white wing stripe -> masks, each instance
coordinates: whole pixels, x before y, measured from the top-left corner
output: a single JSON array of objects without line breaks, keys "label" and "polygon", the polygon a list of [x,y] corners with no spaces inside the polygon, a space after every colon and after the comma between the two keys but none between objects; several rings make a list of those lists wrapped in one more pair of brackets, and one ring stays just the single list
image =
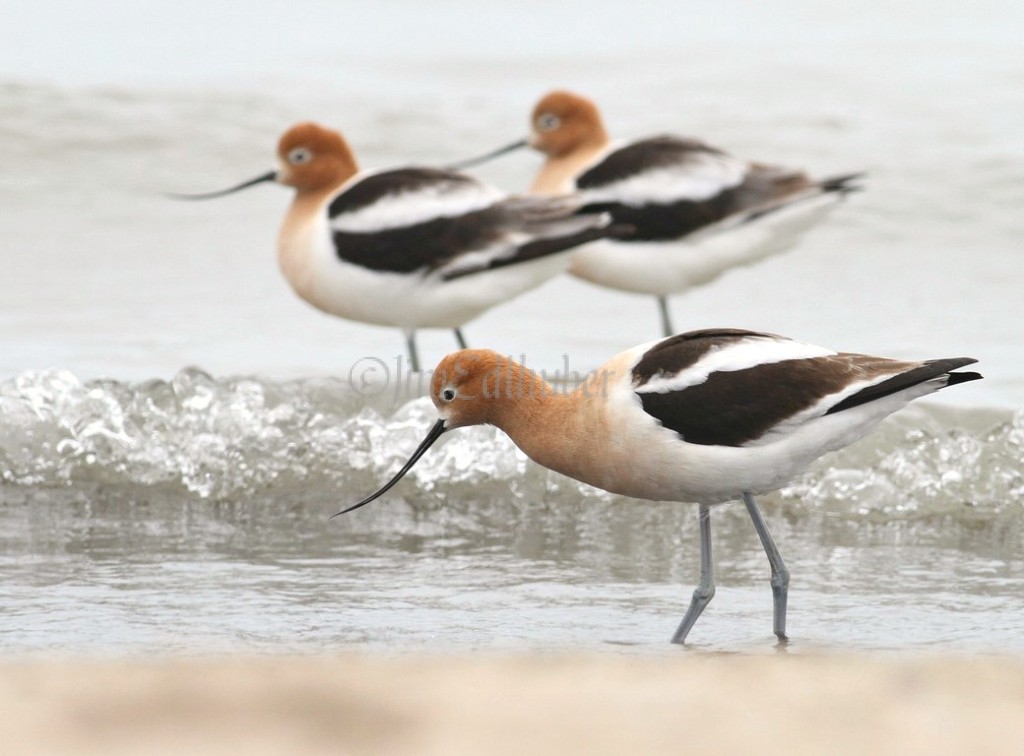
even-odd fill
[{"label": "white wing stripe", "polygon": [[465,184],[454,187],[450,184],[441,184],[412,191],[401,191],[387,196],[368,206],[332,219],[330,224],[334,230],[355,233],[370,233],[387,229],[424,223],[439,217],[454,217],[485,208],[500,200],[505,196],[503,192],[492,187],[475,184]]},{"label": "white wing stripe", "polygon": [[645,204],[668,204],[681,201],[703,201],[742,183],[747,173],[747,166],[744,162],[722,155],[702,154],[689,157],[686,161],[673,166],[658,167],[632,176],[623,180],[592,189],[583,190],[583,195],[588,202],[618,202],[632,206],[641,206]]},{"label": "white wing stripe", "polygon": [[821,347],[791,340],[778,340],[762,337],[751,337],[742,341],[711,350],[697,362],[672,375],[657,375],[637,389],[637,393],[668,393],[704,383],[712,372],[742,370],[793,359],[803,359],[833,355],[837,352]]}]

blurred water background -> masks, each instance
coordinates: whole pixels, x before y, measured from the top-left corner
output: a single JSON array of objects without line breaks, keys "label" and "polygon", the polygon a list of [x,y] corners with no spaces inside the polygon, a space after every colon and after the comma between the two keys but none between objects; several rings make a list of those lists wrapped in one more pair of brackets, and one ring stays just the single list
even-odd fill
[{"label": "blurred water background", "polygon": [[[269,2],[258,7],[226,0],[4,4],[0,57],[0,652],[139,653],[158,651],[528,648],[663,648],[688,601],[697,573],[696,514],[692,506],[623,501],[533,466],[492,428],[451,434],[388,499],[338,521],[325,516],[374,489],[409,453],[431,422],[431,408],[401,371],[399,333],[329,318],[297,300],[277,272],[273,243],[289,192],[270,185],[204,205],[171,202],[162,192],[217,189],[271,168],[276,138],[294,121],[315,119],[343,130],[364,167],[453,161],[520,137],[534,101],[552,87],[570,88],[597,99],[614,137],[670,132],[696,135],[742,156],[805,167],[815,175],[866,169],[868,191],[853,197],[791,253],[727,276],[672,303],[677,327],[749,326],[839,348],[912,358],[973,355],[986,377],[898,415],[859,445],[829,457],[764,505],[791,571],[791,648],[1024,651],[1024,296],[1024,96],[1024,6],[1006,1],[846,5],[799,0],[764,5],[657,1],[628,9],[611,2]],[[654,302],[562,278],[487,314],[465,328],[469,343],[524,357],[536,369],[586,372],[620,350],[658,335]],[[719,594],[690,638],[697,649],[770,649],[770,597],[765,560],[741,506],[715,510]],[[483,167],[477,174],[510,191],[525,188],[540,159],[526,152]],[[447,332],[423,332],[420,351],[429,365],[454,347]]]}]

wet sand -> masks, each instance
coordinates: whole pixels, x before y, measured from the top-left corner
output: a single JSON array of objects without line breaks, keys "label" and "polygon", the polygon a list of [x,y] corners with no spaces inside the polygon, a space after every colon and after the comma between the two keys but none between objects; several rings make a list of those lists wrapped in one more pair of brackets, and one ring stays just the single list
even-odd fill
[{"label": "wet sand", "polygon": [[379,657],[362,656],[177,659],[151,661],[5,661],[0,664],[0,749],[5,754],[248,754],[415,754],[419,756],[587,754],[931,754],[1024,754],[1024,660],[983,658],[900,658],[873,656],[744,656],[683,654],[645,657],[532,655],[527,656]]}]

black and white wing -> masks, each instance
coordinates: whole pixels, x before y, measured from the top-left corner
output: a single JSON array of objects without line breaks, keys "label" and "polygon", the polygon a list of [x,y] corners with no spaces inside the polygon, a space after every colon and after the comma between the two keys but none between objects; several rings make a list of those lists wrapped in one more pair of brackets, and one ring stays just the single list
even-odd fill
[{"label": "black and white wing", "polygon": [[445,280],[528,261],[607,235],[608,215],[576,215],[579,202],[546,198],[515,198],[461,173],[429,168],[407,168],[363,175],[347,185],[331,203],[328,211],[336,252],[342,260],[376,271],[402,273],[421,271],[438,274]]},{"label": "black and white wing", "polygon": [[728,219],[738,222],[755,218],[798,198],[827,191],[851,191],[854,174],[816,183],[800,171],[743,161],[697,140],[668,136],[660,136],[637,141],[615,150],[576,179],[576,188],[584,200],[586,212],[608,212],[615,222],[630,226],[633,230],[619,238],[640,241],[665,241],[680,238]]},{"label": "black and white wing", "polygon": [[490,220],[498,231],[494,243],[484,248],[469,251],[450,261],[440,273],[447,280],[527,262],[570,250],[582,244],[619,233],[622,229],[612,226],[611,219],[607,214],[579,214],[579,199],[561,197],[516,196],[506,198],[492,207]]},{"label": "black and white wing", "polygon": [[770,334],[720,328],[684,333],[659,342],[644,353],[632,370],[633,387],[646,413],[690,443],[734,447],[764,444],[789,435],[818,418],[860,406],[926,383],[934,383],[924,392],[982,377],[976,373],[950,373],[954,369],[976,362],[972,357],[909,362],[835,351]]},{"label": "black and white wing", "polygon": [[486,244],[491,235],[487,217],[491,208],[504,197],[501,192],[462,174],[427,168],[406,168],[359,175],[342,189],[329,205],[328,216],[337,254],[342,260],[374,271],[402,273],[439,267],[457,255],[461,247]]}]

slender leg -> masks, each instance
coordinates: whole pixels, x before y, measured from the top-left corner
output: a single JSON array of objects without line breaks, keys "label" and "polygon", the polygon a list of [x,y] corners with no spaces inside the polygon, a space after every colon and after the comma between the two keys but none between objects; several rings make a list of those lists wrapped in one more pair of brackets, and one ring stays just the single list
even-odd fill
[{"label": "slender leg", "polygon": [[460,349],[467,349],[468,347],[465,339],[462,333],[460,328],[454,328],[453,331],[455,338]]},{"label": "slender leg", "polygon": [[771,577],[770,582],[773,593],[773,631],[783,644],[787,639],[785,628],[790,574],[776,546],[760,511],[752,496],[748,493],[744,493],[742,497],[769,561],[771,569]]},{"label": "slender leg", "polygon": [[713,597],[715,593],[710,522],[710,506],[702,504],[699,506],[700,558],[700,577],[698,586],[695,590],[686,614],[677,629],[672,639],[672,643],[683,644],[691,628]]},{"label": "slender leg", "polygon": [[658,300],[664,337],[668,337],[674,335],[674,331],[672,325],[669,311],[668,300],[666,296],[657,296]]},{"label": "slender leg", "polygon": [[407,349],[410,363],[410,370],[413,372],[420,372],[420,366],[415,339],[415,331],[411,330],[405,332]]}]

